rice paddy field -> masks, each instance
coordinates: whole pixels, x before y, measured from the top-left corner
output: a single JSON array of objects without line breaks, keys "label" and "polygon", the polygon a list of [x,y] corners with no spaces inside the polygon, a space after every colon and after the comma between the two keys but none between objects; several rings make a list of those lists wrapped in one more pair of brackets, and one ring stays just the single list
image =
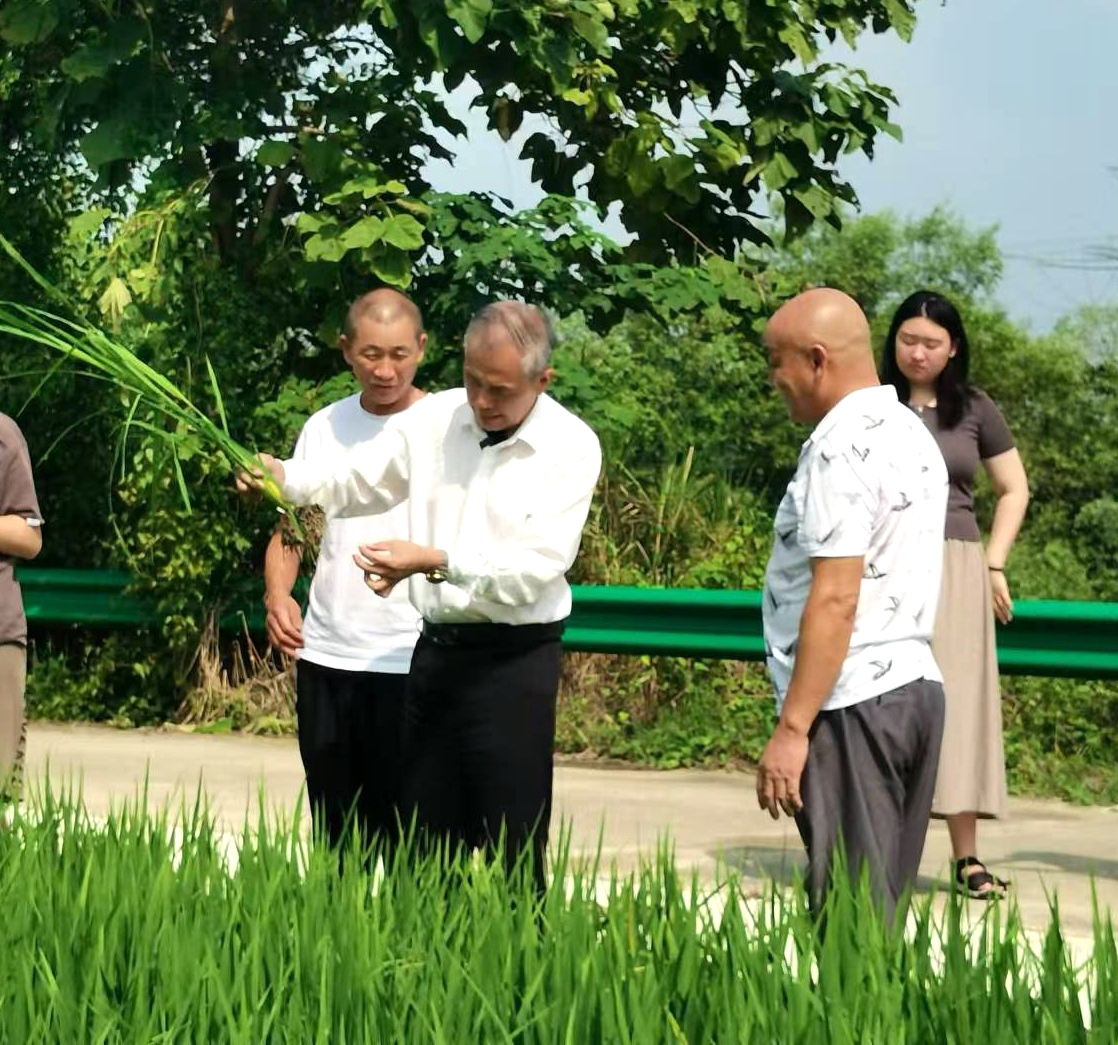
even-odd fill
[{"label": "rice paddy field", "polygon": [[745,897],[732,877],[709,889],[676,874],[668,851],[628,877],[558,856],[547,895],[538,901],[530,885],[479,859],[398,861],[372,875],[306,843],[297,827],[261,817],[232,842],[220,834],[205,807],[151,814],[142,800],[94,822],[76,797],[35,796],[0,829],[0,1042],[473,1042],[658,1043],[739,1042],[1112,1042],[1118,1039],[1118,954],[1110,921],[1097,920],[1090,958],[1075,963],[1061,935],[1057,909],[1043,938],[1025,934],[1011,907],[991,906],[986,917],[967,917],[960,904],[917,898],[904,931],[884,931],[857,890],[836,890],[820,932],[794,890]]}]

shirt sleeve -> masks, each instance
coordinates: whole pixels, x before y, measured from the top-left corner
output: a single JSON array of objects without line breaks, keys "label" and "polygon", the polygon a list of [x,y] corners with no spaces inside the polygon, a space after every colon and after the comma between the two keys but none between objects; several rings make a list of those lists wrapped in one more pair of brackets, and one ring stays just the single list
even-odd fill
[{"label": "shirt sleeve", "polygon": [[977,393],[973,400],[978,422],[978,445],[980,460],[987,460],[1013,449],[1015,444],[1012,434],[1001,412],[991,399],[983,393]]},{"label": "shirt sleeve", "polygon": [[[825,446],[815,448],[812,456],[805,464],[805,471],[802,477],[802,505],[798,536],[801,547],[809,558],[865,557],[869,549],[877,512],[877,498],[863,471],[846,452]],[[858,448],[851,447],[850,455]]]},{"label": "shirt sleeve", "polygon": [[8,422],[0,430],[0,515],[15,515],[23,517],[32,527],[43,524],[36,494],[28,449],[20,431],[14,422]]},{"label": "shirt sleeve", "polygon": [[526,524],[515,540],[505,542],[489,555],[459,545],[447,551],[449,581],[475,598],[506,606],[526,606],[537,601],[549,585],[564,575],[573,566],[601,467],[601,451],[596,437],[555,468],[541,488],[538,503],[531,506]]},{"label": "shirt sleeve", "polygon": [[341,459],[311,451],[309,457],[298,443],[295,456],[282,462],[285,475],[283,490],[284,496],[297,505],[319,505],[327,516],[357,516],[383,513],[407,499],[410,470],[408,443],[402,428],[389,426],[374,440],[360,446]]}]

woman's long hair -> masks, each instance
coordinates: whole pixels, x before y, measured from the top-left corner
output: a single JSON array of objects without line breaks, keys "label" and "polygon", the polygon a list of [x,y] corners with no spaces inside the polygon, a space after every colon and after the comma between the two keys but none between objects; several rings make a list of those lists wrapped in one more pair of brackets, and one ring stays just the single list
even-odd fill
[{"label": "woman's long hair", "polygon": [[879,374],[881,382],[894,387],[901,402],[907,402],[910,394],[910,383],[898,366],[896,356],[896,340],[899,329],[904,322],[915,317],[923,317],[946,330],[956,351],[935,381],[935,391],[938,421],[941,428],[952,429],[961,421],[972,390],[968,382],[969,346],[961,317],[955,306],[940,294],[924,289],[912,294],[900,304],[894,314],[884,345]]}]

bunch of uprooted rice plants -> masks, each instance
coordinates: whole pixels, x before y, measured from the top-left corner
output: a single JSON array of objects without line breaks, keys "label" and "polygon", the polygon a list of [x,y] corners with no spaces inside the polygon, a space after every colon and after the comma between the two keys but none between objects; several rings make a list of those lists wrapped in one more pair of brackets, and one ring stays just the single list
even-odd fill
[{"label": "bunch of uprooted rice plants", "polygon": [[632,875],[605,874],[559,854],[548,891],[538,903],[530,883],[480,859],[394,860],[384,873],[368,874],[303,841],[299,829],[260,817],[231,848],[200,806],[175,818],[147,812],[142,801],[94,823],[75,800],[40,793],[0,834],[0,1042],[572,1042],[765,1042],[1114,1041],[1118,1035],[1118,958],[1110,922],[1097,921],[1092,959],[1075,969],[1055,919],[1042,945],[1034,952],[1014,915],[991,914],[969,929],[958,904],[917,903],[906,932],[884,932],[862,894],[837,889],[821,932],[794,892],[747,899],[732,880],[709,890],[676,874],[667,851]]},{"label": "bunch of uprooted rice plants", "polygon": [[[203,450],[223,460],[231,471],[258,471],[256,455],[231,437],[222,395],[211,363],[204,360],[216,417],[215,421],[170,380],[87,320],[67,318],[44,309],[14,301],[0,301],[0,333],[55,351],[79,372],[110,382],[130,403],[124,425],[125,439],[132,428],[159,437],[170,448],[175,477],[184,502],[189,508],[190,498],[177,449],[187,436],[199,441]],[[0,247],[47,297],[66,309],[65,297],[26,261],[5,237],[0,235]],[[269,474],[260,475],[260,493],[286,515],[286,522],[301,541],[303,533],[294,510]],[[162,419],[163,425],[154,424],[140,417],[144,407]],[[123,439],[119,458],[124,461]]]}]

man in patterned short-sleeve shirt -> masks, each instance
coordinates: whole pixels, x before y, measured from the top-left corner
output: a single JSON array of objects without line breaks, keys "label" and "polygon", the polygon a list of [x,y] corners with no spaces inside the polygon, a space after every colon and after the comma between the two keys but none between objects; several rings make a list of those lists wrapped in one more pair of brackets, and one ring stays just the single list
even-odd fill
[{"label": "man in patterned short-sleeve shirt", "polygon": [[771,377],[795,421],[815,425],[775,517],[774,543],[766,574],[763,609],[767,664],[775,689],[779,719],[758,767],[758,802],[776,818],[781,809],[794,816],[809,856],[808,886],[813,905],[820,905],[840,838],[852,873],[866,867],[872,887],[890,917],[902,892],[914,882],[928,824],[944,715],[941,676],[929,648],[940,584],[947,478],[943,457],[922,422],[877,380],[866,319],[854,301],[835,290],[817,289],[794,298],[774,315],[765,332]]}]

